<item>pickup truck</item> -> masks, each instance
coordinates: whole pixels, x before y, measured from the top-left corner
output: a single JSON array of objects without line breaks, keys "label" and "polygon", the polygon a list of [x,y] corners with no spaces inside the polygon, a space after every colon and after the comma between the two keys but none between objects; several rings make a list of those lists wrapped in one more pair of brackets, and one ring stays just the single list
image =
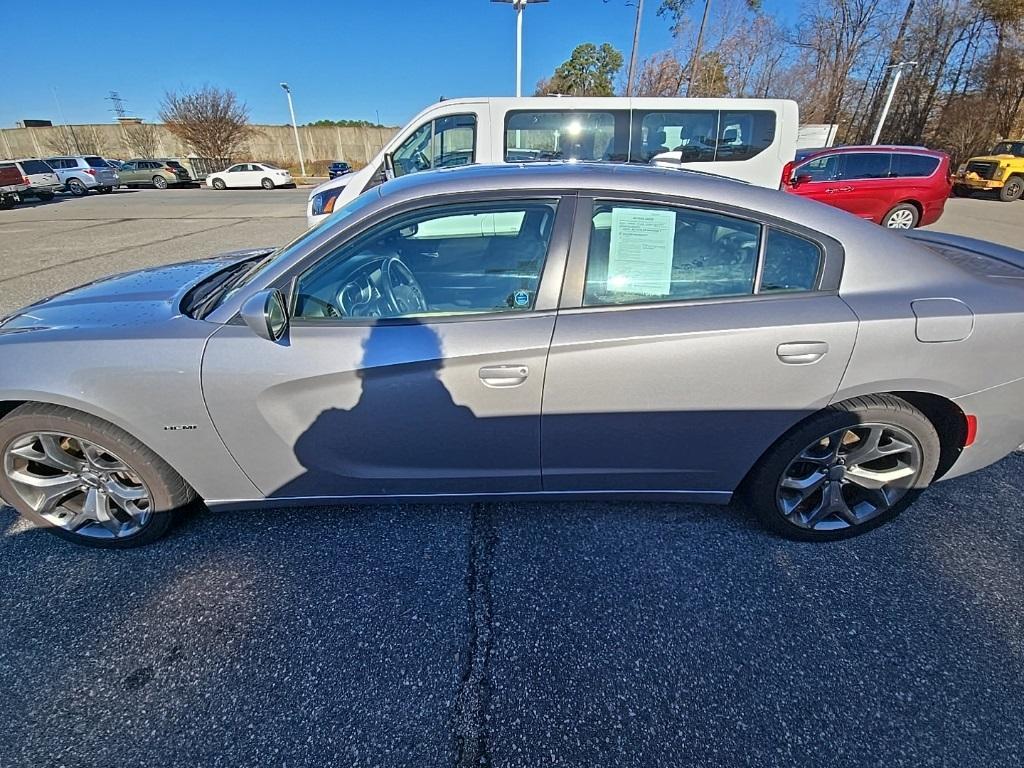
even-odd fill
[{"label": "pickup truck", "polygon": [[28,184],[16,166],[12,166],[0,168],[0,209],[9,209],[21,201],[21,195],[28,190]]},{"label": "pickup truck", "polygon": [[1024,140],[998,142],[990,155],[973,157],[959,167],[955,180],[953,191],[957,196],[967,196],[976,191],[992,191],[998,193],[1000,200],[1010,202],[1021,199],[1024,195]]}]

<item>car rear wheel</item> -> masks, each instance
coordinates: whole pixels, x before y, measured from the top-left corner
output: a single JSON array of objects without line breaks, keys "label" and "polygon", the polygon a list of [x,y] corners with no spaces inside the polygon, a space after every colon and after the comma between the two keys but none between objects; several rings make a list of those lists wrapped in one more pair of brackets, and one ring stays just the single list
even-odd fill
[{"label": "car rear wheel", "polygon": [[84,413],[57,406],[31,403],[16,408],[0,422],[0,494],[35,525],[78,544],[103,548],[128,548],[150,543],[167,533],[177,512],[196,502],[195,494],[185,481],[145,445],[113,425]]},{"label": "car rear wheel", "polygon": [[155,188],[163,190],[168,188],[168,183],[166,179],[162,176],[153,176],[152,181]]},{"label": "car rear wheel", "polygon": [[221,191],[226,189],[226,184],[223,180],[219,178],[215,178],[212,182],[212,186],[216,189]]},{"label": "car rear wheel", "polygon": [[98,192],[101,194],[107,194],[112,192],[113,188],[112,186],[106,186],[102,187],[98,187]]},{"label": "car rear wheel", "polygon": [[88,190],[84,184],[79,180],[74,178],[66,182],[66,187],[69,193],[73,196],[82,196],[87,194]]},{"label": "car rear wheel", "polygon": [[1001,189],[999,195],[1001,200],[1005,202],[1011,202],[1020,199],[1024,194],[1024,177],[1014,175],[1010,177]]},{"label": "car rear wheel", "polygon": [[919,215],[917,208],[913,205],[908,203],[904,203],[896,206],[888,212],[884,218],[882,223],[886,228],[895,229],[912,229],[917,226]]},{"label": "car rear wheel", "polygon": [[884,394],[858,398],[834,406],[808,419],[773,447],[755,470],[746,489],[751,505],[765,525],[789,539],[809,541],[829,541],[859,535],[892,520],[916,499],[936,475],[941,445],[934,426],[920,411],[902,399]]},{"label": "car rear wheel", "polygon": [[269,178],[263,178],[261,182],[262,187],[267,190],[271,190],[275,188],[275,184],[273,180]]}]

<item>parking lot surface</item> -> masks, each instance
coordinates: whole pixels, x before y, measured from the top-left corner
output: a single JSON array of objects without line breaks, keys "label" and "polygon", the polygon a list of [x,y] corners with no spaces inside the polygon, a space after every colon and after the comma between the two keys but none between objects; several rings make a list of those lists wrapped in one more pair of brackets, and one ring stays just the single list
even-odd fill
[{"label": "parking lot surface", "polygon": [[[374,506],[195,514],[159,545],[121,553],[76,548],[23,524],[10,509],[0,510],[0,764],[10,766],[683,766],[1020,766],[1024,758],[1024,455],[1018,453],[982,473],[937,485],[895,523],[853,541],[822,545],[797,544],[769,536],[740,508],[628,503]],[[287,240],[304,230],[304,190],[216,192],[202,189],[126,192],[17,209],[0,214],[0,314],[38,297],[107,273]],[[1020,246],[1024,240],[1024,205],[954,199],[939,227]]]}]

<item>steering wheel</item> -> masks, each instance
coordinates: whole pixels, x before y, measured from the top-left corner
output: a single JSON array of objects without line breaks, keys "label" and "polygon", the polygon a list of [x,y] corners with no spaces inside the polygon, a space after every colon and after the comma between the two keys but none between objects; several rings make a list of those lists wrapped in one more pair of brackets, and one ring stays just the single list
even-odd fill
[{"label": "steering wheel", "polygon": [[409,268],[396,256],[390,256],[381,263],[381,294],[390,310],[397,315],[402,315],[429,311],[429,306],[423,289]]}]

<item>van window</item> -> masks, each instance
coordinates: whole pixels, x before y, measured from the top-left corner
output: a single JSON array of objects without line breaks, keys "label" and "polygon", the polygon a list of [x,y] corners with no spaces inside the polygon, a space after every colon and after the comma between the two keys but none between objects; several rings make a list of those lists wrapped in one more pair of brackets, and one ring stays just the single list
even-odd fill
[{"label": "van window", "polygon": [[522,162],[560,160],[599,161],[603,160],[623,162],[627,159],[628,133],[628,113],[564,111],[524,111],[509,113],[506,119],[505,142],[505,162]]},{"label": "van window", "polygon": [[649,162],[660,155],[671,152],[680,154],[658,159],[684,162],[720,162],[748,160],[764,152],[775,141],[776,113],[770,110],[738,110],[728,111],[706,110],[644,111],[636,110],[633,119],[633,136],[630,158],[633,162]]},{"label": "van window", "polygon": [[927,177],[932,175],[936,170],[939,164],[939,158],[923,155],[900,153],[894,153],[891,176],[906,177]]},{"label": "van window", "polygon": [[875,152],[857,152],[841,155],[843,160],[840,177],[845,180],[868,179],[888,178],[891,164],[891,155],[887,153]]},{"label": "van window", "polygon": [[471,164],[475,161],[476,116],[471,114],[445,116],[422,125],[393,152],[394,173],[396,177],[433,168],[452,167]]}]

